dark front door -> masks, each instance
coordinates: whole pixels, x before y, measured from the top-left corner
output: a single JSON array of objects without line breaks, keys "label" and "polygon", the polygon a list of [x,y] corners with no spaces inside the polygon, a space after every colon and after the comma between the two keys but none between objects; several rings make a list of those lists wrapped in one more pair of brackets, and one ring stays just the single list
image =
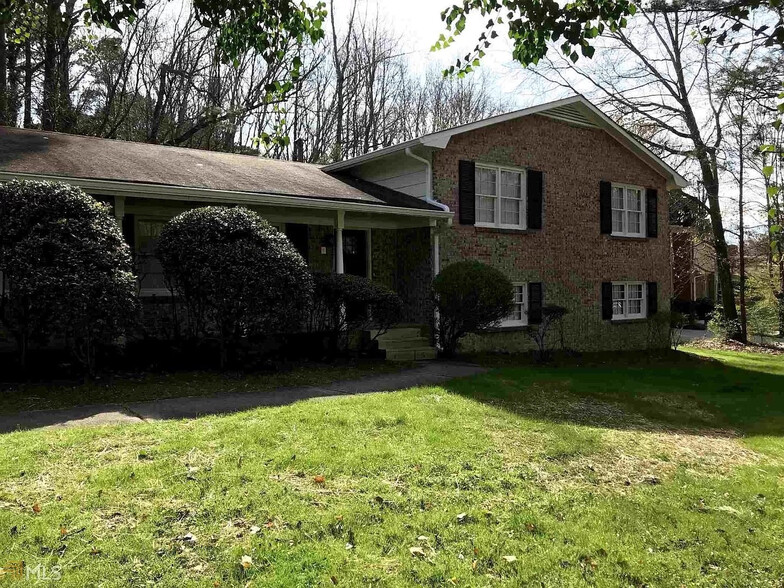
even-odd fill
[{"label": "dark front door", "polygon": [[363,277],[367,277],[367,235],[366,231],[360,230],[343,230],[343,246],[344,268],[345,273]]}]

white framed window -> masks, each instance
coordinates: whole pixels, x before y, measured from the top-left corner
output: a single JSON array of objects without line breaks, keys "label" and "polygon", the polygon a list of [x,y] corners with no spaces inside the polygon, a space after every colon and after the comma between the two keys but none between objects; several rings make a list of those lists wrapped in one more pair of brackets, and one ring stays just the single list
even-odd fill
[{"label": "white framed window", "polygon": [[524,326],[528,325],[528,289],[526,283],[513,283],[513,307],[512,311],[508,317],[502,321],[501,327]]},{"label": "white framed window", "polygon": [[525,229],[525,171],[520,169],[497,166],[491,166],[476,164],[475,183],[476,193],[475,200],[476,226]]},{"label": "white framed window", "polygon": [[612,235],[616,236],[637,237],[645,237],[645,229],[644,190],[638,186],[619,184],[612,184]]},{"label": "white framed window", "polygon": [[645,298],[646,284],[643,282],[612,282],[612,320],[623,320],[645,318],[646,314],[646,302]]}]

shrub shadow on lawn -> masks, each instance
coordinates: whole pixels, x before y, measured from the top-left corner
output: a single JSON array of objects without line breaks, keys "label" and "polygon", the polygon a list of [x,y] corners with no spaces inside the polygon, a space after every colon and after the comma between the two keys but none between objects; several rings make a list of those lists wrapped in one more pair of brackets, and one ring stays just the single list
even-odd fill
[{"label": "shrub shadow on lawn", "polygon": [[508,358],[488,375],[449,382],[446,387],[451,392],[528,418],[550,422],[625,430],[697,434],[711,436],[752,436],[761,435],[784,436],[784,376],[776,373],[784,364],[784,358],[742,358],[752,369],[735,367],[713,359],[678,352],[657,357],[639,353],[588,356],[584,358],[545,365],[530,364],[514,367],[514,358]]}]

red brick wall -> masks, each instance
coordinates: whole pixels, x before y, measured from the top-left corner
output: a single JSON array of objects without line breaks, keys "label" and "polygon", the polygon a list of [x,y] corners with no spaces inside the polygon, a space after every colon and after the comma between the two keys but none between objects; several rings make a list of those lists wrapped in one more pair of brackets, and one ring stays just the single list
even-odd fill
[{"label": "red brick wall", "polygon": [[[445,150],[435,152],[433,166],[435,195],[455,212],[455,225],[444,233],[442,252],[444,265],[462,259],[475,259],[497,266],[514,281],[540,281],[544,283],[545,303],[560,304],[570,309],[565,325],[568,345],[578,349],[616,349],[649,345],[647,324],[612,324],[601,320],[600,305],[601,282],[619,280],[655,281],[659,285],[659,309],[668,309],[671,290],[671,276],[669,254],[668,204],[665,178],[602,130],[569,125],[546,117],[534,115],[454,136]],[[502,231],[459,224],[458,163],[461,159],[540,170],[544,172],[543,229],[529,232]],[[622,239],[600,234],[599,184],[601,180],[633,184],[658,189],[658,237],[653,239]],[[502,333],[468,341],[468,346],[506,350],[527,346],[526,334]]]}]

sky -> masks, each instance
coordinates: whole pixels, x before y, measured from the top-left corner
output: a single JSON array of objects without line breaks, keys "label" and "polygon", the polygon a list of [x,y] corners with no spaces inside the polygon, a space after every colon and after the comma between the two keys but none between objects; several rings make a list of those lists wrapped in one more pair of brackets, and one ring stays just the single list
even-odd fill
[{"label": "sky", "polygon": [[[429,51],[432,45],[446,29],[440,17],[442,11],[453,4],[456,0],[359,0],[359,6],[371,15],[377,10],[382,20],[392,32],[398,35],[406,49],[409,62],[414,69],[422,74],[431,63],[443,67],[453,64],[456,58],[469,52],[474,46],[484,27],[485,19],[477,14],[470,19],[465,30],[454,45],[448,49],[435,52]],[[511,59],[512,45],[504,30],[499,28],[499,35],[483,60],[480,69],[492,79],[495,93],[514,108],[521,108],[562,97],[561,95],[547,97],[522,82],[532,76],[523,71],[522,67]],[[353,0],[335,0],[336,24],[348,18]]]}]

